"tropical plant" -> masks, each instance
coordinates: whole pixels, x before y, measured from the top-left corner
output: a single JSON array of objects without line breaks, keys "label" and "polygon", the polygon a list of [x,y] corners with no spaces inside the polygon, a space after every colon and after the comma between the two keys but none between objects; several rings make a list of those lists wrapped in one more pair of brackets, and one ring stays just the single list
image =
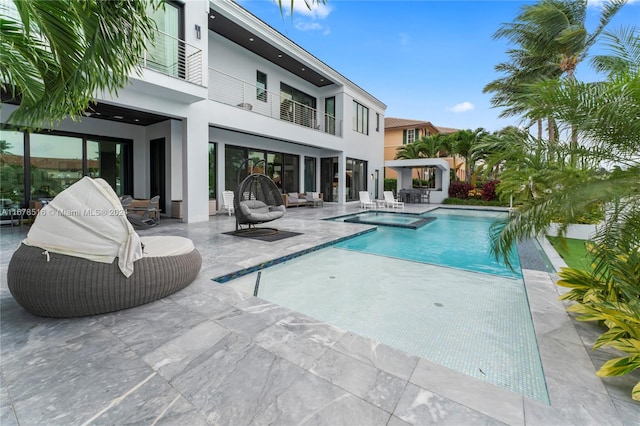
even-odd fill
[{"label": "tropical plant", "polygon": [[489,134],[484,128],[479,128],[475,130],[466,129],[448,135],[447,140],[450,145],[451,153],[453,155],[459,155],[465,159],[465,181],[468,182],[471,180],[471,175],[474,162],[475,164],[474,151],[475,147],[480,143],[482,139],[488,136]]},{"label": "tropical plant", "polygon": [[[619,376],[640,368],[640,250],[640,241],[631,234],[620,237],[615,246],[600,244],[592,245],[591,252],[594,258],[594,272],[577,269],[565,268],[559,273],[558,285],[572,289],[561,298],[578,302],[567,309],[579,315],[575,319],[583,321],[600,321],[608,327],[608,331],[599,336],[594,345],[594,349],[604,346],[609,346],[626,353],[627,355],[609,360],[596,372],[600,376]],[[632,390],[632,398],[640,401],[640,381]]]},{"label": "tropical plant", "polygon": [[7,121],[25,127],[39,127],[43,121],[53,123],[68,117],[76,118],[84,113],[98,91],[114,94],[128,83],[130,73],[141,69],[139,64],[147,42],[152,39],[156,28],[155,23],[147,14],[148,7],[155,8],[160,6],[160,0],[103,1],[98,0],[66,1],[30,0],[26,1],[14,0],[13,7],[7,2],[2,3],[0,19],[0,86],[21,104]]},{"label": "tropical plant", "polygon": [[[547,149],[547,170],[537,176],[535,182],[545,183],[539,190],[534,187],[532,194],[509,220],[494,227],[494,251],[508,263],[507,254],[517,240],[546,232],[552,221],[559,221],[561,236],[565,233],[568,225],[595,211],[601,212],[604,218],[593,240],[594,268],[589,272],[562,270],[560,284],[573,288],[566,297],[578,303],[568,309],[580,314],[579,320],[600,320],[610,329],[597,339],[596,346],[609,345],[628,354],[609,361],[599,370],[598,375],[621,375],[640,367],[640,159],[640,84],[640,33],[634,29],[604,35],[610,42],[613,55],[596,57],[595,63],[599,70],[607,72],[607,80],[594,83],[585,83],[570,79],[544,82],[533,87],[538,98],[543,100],[536,114],[553,116],[560,129],[571,130],[572,141],[563,147],[563,152]],[[581,147],[573,145],[574,135],[589,142],[589,146]],[[509,176],[507,167],[500,177],[507,181],[518,182]],[[640,383],[632,392],[633,398],[640,400]],[[603,172],[600,166],[604,164],[612,170]]]}]

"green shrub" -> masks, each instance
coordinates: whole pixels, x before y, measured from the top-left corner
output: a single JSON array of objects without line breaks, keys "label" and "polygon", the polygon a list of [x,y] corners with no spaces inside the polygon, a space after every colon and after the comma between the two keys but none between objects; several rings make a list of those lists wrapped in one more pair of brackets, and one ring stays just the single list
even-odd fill
[{"label": "green shrub", "polygon": [[394,191],[394,194],[397,190],[397,179],[393,178],[385,178],[384,181],[384,191]]}]

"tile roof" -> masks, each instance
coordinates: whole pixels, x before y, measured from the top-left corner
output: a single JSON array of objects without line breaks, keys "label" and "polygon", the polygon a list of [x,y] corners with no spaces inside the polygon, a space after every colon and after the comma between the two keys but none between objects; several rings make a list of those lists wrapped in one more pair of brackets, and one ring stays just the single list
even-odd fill
[{"label": "tile roof", "polygon": [[426,121],[397,118],[389,117],[385,117],[385,129],[392,128],[412,127],[421,126],[434,126],[430,122]]},{"label": "tile roof", "polygon": [[407,119],[391,117],[385,117],[385,129],[402,128],[407,128],[424,127],[429,126],[435,128],[439,133],[450,134],[459,131],[459,129],[445,127],[435,126],[431,122],[411,119]]},{"label": "tile roof", "polygon": [[461,129],[459,129],[444,127],[436,126],[436,127],[440,133],[448,134],[457,132]]}]

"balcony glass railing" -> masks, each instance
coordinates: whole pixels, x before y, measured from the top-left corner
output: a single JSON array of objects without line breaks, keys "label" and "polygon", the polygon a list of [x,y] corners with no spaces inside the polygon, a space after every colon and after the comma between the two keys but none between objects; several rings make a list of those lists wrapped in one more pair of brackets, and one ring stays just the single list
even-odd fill
[{"label": "balcony glass railing", "polygon": [[202,86],[202,51],[193,45],[162,32],[156,32],[154,41],[149,43],[149,46],[142,59],[142,63],[143,67]]},{"label": "balcony glass railing", "polygon": [[259,114],[286,121],[318,131],[338,136],[342,136],[341,120],[310,107],[282,96],[278,93],[269,91],[212,68],[209,68],[209,98],[215,101],[245,109]]}]

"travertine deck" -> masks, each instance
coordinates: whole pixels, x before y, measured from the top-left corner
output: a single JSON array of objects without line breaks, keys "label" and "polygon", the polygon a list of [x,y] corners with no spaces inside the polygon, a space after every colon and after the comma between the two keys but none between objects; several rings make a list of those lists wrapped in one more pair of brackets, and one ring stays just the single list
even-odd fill
[{"label": "travertine deck", "polygon": [[[630,390],[638,376],[602,380],[594,375],[594,363],[599,365],[607,358],[603,350],[590,355],[587,349],[599,332],[592,324],[577,324],[566,314],[550,273],[525,269],[524,275],[551,401],[551,407],[429,362],[216,283],[212,278],[337,239],[368,228],[363,225],[318,220],[358,210],[357,206],[332,206],[326,202],[324,208],[294,208],[272,225],[304,234],[270,244],[221,234],[234,229],[234,218],[223,215],[212,217],[208,223],[186,224],[164,218],[160,226],[139,233],[181,235],[191,238],[203,256],[203,270],[192,285],[170,297],[141,307],[104,315],[72,319],[48,319],[31,316],[15,303],[6,286],[6,271],[11,256],[29,227],[1,227],[0,292],[1,323],[0,418],[1,425],[168,424],[217,424],[228,425],[261,424],[380,425],[429,424],[521,424],[628,425],[640,422],[640,404],[630,401]],[[407,211],[422,211],[433,206],[408,204]]]}]

